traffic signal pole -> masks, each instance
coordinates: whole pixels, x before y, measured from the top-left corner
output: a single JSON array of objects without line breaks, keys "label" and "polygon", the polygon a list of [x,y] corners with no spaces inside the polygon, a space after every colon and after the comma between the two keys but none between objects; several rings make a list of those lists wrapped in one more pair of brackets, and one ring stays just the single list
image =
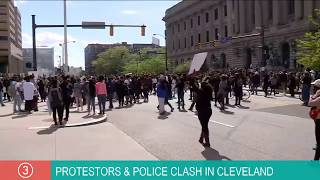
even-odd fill
[{"label": "traffic signal pole", "polygon": [[32,35],[33,53],[33,67],[34,71],[37,71],[37,66],[36,47],[36,29],[39,28],[55,28],[74,27],[89,28],[93,29],[96,28],[98,29],[102,27],[124,27],[132,28],[133,27],[137,27],[141,28],[141,36],[145,36],[145,30],[146,26],[144,25],[112,25],[114,24],[106,25],[96,25],[92,24],[82,25],[45,25],[37,25],[35,19],[35,15],[32,15]]}]

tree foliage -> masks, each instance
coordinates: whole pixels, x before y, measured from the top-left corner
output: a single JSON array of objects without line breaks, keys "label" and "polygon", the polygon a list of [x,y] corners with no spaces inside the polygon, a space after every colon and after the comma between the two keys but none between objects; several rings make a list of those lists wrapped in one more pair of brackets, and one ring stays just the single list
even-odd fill
[{"label": "tree foliage", "polygon": [[151,54],[147,52],[153,51],[159,53],[164,53],[164,49],[162,48],[151,49],[149,48],[142,49],[139,53],[134,52],[130,52],[128,48],[122,47],[116,47],[107,50],[106,52],[99,54],[97,60],[93,62],[96,73],[101,74],[118,74],[122,73],[124,74],[128,73],[139,74],[159,74],[165,72],[165,54]]},{"label": "tree foliage", "polygon": [[297,53],[298,63],[304,65],[305,67],[319,71],[320,69],[320,23],[319,19],[320,17],[320,10],[315,10],[315,16],[309,18],[312,26],[312,30],[311,32],[307,32],[302,39],[298,40],[297,41]]},{"label": "tree foliage", "polygon": [[177,66],[176,67],[174,71],[175,73],[179,74],[183,74],[188,72],[190,68],[191,62],[185,62],[187,63],[180,64]]}]

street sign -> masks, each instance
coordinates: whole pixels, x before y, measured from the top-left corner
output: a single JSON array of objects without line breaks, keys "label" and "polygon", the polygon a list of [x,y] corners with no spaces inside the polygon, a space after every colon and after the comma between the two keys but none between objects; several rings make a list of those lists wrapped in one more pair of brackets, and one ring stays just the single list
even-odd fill
[{"label": "street sign", "polygon": [[93,22],[83,21],[82,24],[82,28],[85,29],[105,29],[105,22]]}]

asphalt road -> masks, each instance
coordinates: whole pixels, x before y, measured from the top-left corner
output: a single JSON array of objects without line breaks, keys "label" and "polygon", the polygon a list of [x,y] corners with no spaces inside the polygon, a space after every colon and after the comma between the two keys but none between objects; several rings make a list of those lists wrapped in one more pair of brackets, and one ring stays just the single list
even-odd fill
[{"label": "asphalt road", "polygon": [[[252,96],[247,102],[243,102],[241,107],[229,106],[226,112],[220,112],[218,108],[213,106],[213,113],[209,125],[212,148],[205,149],[198,142],[201,128],[195,113],[188,111],[181,112],[176,109],[165,117],[159,116],[156,108],[157,98],[151,95],[149,103],[143,103],[120,109],[115,109],[107,112],[107,122],[85,126],[68,128],[51,128],[52,121],[46,110],[45,104],[40,104],[40,111],[27,116],[23,114],[12,114],[12,103],[7,103],[7,107],[0,107],[0,159],[25,159],[48,160],[57,159],[84,160],[88,159],[107,160],[148,160],[152,159],[169,160],[290,160],[304,160],[313,159],[314,152],[312,149],[315,144],[313,121],[308,118],[308,108],[300,105],[301,103],[298,99],[281,96],[266,98],[261,94],[257,96]],[[71,112],[69,123],[83,123],[96,117],[89,117],[84,113]],[[191,105],[186,95],[186,110]],[[170,102],[176,108],[176,98]],[[229,102],[234,103],[234,99]],[[44,129],[40,128],[48,126]]]}]

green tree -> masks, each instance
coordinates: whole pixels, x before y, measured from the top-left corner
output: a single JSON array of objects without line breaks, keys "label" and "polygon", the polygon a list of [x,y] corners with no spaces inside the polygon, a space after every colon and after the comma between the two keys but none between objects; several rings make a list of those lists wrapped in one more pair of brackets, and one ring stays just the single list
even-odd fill
[{"label": "green tree", "polygon": [[188,72],[190,68],[191,62],[185,62],[187,63],[180,64],[177,66],[176,67],[174,70],[175,73],[179,74],[183,74]]},{"label": "green tree", "polygon": [[125,69],[123,69],[126,62],[130,60],[130,55],[129,50],[125,47],[117,47],[109,49],[108,50],[99,54],[98,53],[98,57],[93,63],[93,65],[97,74],[109,74],[107,75],[114,74],[119,74]]},{"label": "green tree", "polygon": [[163,54],[151,54],[147,52],[154,51],[158,53],[164,53],[164,49],[162,48],[154,48],[156,49],[150,48],[144,48],[137,54],[132,54],[130,60],[131,61],[127,61],[124,67],[124,73],[148,74],[159,74],[164,72],[165,70],[165,55]]},{"label": "green tree", "polygon": [[305,67],[319,71],[320,69],[320,20],[319,22],[320,14],[320,10],[315,10],[314,16],[309,18],[312,26],[312,30],[311,32],[307,32],[302,39],[298,40],[297,41],[297,53],[298,63],[304,65]]}]

